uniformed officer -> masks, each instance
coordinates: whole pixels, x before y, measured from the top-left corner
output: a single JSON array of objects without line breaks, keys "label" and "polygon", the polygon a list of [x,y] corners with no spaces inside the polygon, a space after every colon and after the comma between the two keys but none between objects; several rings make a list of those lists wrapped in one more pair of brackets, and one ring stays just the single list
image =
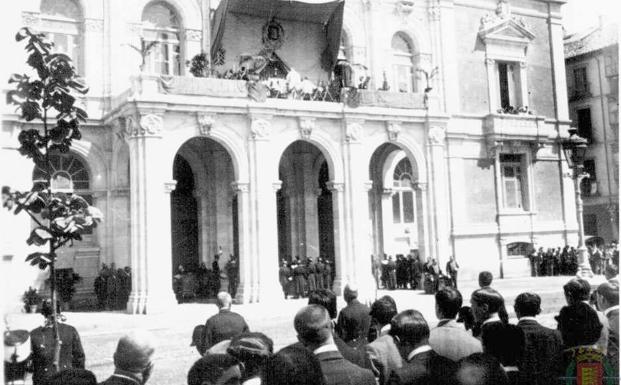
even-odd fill
[{"label": "uniformed officer", "polygon": [[[31,331],[31,343],[33,375],[32,377],[33,385],[38,385],[44,383],[45,378],[55,373],[54,362],[54,345],[53,318],[51,301],[47,300],[42,304],[41,313],[45,318],[45,325],[37,328]],[[79,335],[76,329],[72,326],[59,322],[57,324],[60,341],[60,357],[58,371],[74,368],[84,369],[85,363],[85,357]]]}]

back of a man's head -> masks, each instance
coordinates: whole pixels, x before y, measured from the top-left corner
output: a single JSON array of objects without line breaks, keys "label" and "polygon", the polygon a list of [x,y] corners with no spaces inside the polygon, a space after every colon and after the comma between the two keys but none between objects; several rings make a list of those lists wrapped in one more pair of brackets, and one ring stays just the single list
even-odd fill
[{"label": "back of a man's head", "polygon": [[308,305],[299,310],[294,319],[294,327],[298,335],[298,339],[305,345],[322,345],[330,342],[332,338],[331,321],[328,312],[323,306],[317,305]]},{"label": "back of a man's head", "polygon": [[456,374],[455,385],[504,385],[508,384],[508,379],[502,367],[497,359],[489,354],[481,353],[474,353],[458,362],[458,368]]},{"label": "back of a man's head", "polygon": [[564,292],[567,302],[569,305],[577,303],[583,301],[588,301],[590,296],[591,288],[589,282],[583,279],[577,278],[573,278],[563,286]]},{"label": "back of a man's head", "polygon": [[604,299],[608,308],[614,306],[619,305],[619,286],[615,284],[609,282],[605,282],[600,284],[597,289],[597,293],[600,297]]},{"label": "back of a man's head", "polygon": [[515,300],[514,309],[518,318],[525,317],[534,317],[538,315],[541,310],[540,306],[541,304],[541,300],[540,296],[534,293],[526,292],[518,295]]},{"label": "back of a man's head", "polygon": [[479,273],[478,279],[479,285],[481,288],[490,286],[493,280],[493,276],[491,272],[487,271],[484,271]]},{"label": "back of a man's head", "polygon": [[188,385],[196,385],[213,384],[233,382],[234,379],[241,380],[241,372],[238,363],[236,359],[227,354],[208,354],[195,362],[188,372],[187,379]]},{"label": "back of a man's head", "polygon": [[525,342],[524,334],[521,328],[515,325],[496,322],[484,326],[481,335],[483,351],[496,357],[503,366],[517,366],[522,354]]},{"label": "back of a man's head", "polygon": [[379,324],[384,325],[389,324],[392,318],[397,314],[397,310],[396,303],[392,297],[386,295],[376,300],[372,305],[370,311],[370,316],[376,320]]},{"label": "back of a man's head", "polygon": [[141,373],[151,366],[152,357],[154,350],[154,337],[149,333],[143,330],[139,330],[130,333],[120,338],[115,352],[113,357],[114,359],[115,368],[128,372],[135,373]]},{"label": "back of a man's head", "polygon": [[617,276],[619,271],[618,267],[615,264],[611,263],[606,266],[604,274],[606,279],[611,279]]},{"label": "back of a man's head", "polygon": [[308,305],[319,305],[324,307],[328,312],[331,319],[335,319],[337,316],[337,300],[336,296],[334,292],[328,289],[318,289],[309,293],[308,301]]},{"label": "back of a man's head", "polygon": [[442,318],[449,319],[454,319],[457,315],[462,305],[463,301],[462,295],[457,289],[450,287],[446,287],[435,293],[436,306],[437,310]]},{"label": "back of a man's head", "polygon": [[428,325],[422,314],[416,310],[405,310],[396,315],[391,321],[390,335],[397,337],[402,345],[406,344],[410,346],[416,346],[426,342],[428,340],[430,332]]},{"label": "back of a man's head", "polygon": [[228,292],[222,291],[217,294],[217,306],[221,309],[230,309],[232,304],[232,298],[231,296]]},{"label": "back of a man's head", "polygon": [[358,296],[358,291],[357,287],[353,284],[347,284],[344,289],[343,296],[344,296],[344,300],[349,303],[351,301],[357,298]]},{"label": "back of a man's head", "polygon": [[497,313],[504,305],[504,299],[501,294],[492,288],[486,287],[474,291],[471,296],[471,300],[475,302],[480,305],[487,305],[488,313],[490,314]]},{"label": "back of a man's head", "polygon": [[566,348],[570,348],[574,347],[592,345],[596,343],[600,337],[601,331],[603,327],[595,310],[589,305],[585,303],[579,302],[575,304],[563,307],[556,319],[558,323],[558,328],[561,333],[563,342]]},{"label": "back of a man's head", "polygon": [[265,383],[272,385],[323,385],[325,382],[320,363],[314,354],[309,350],[301,346],[295,344],[283,348],[269,359],[266,366],[264,378]]}]

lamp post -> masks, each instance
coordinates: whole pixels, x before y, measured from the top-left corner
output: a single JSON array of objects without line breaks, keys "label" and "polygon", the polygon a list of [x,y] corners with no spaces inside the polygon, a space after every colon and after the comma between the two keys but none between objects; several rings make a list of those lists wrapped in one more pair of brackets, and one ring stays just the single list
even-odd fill
[{"label": "lamp post", "polygon": [[584,160],[588,144],[587,140],[577,135],[577,129],[571,128],[569,131],[570,137],[562,141],[562,147],[569,167],[572,171],[571,175],[574,182],[576,211],[578,226],[578,266],[577,277],[582,278],[592,278],[593,276],[587,254],[587,250],[584,240],[583,207],[580,185],[583,178],[589,177],[588,173],[584,172]]}]

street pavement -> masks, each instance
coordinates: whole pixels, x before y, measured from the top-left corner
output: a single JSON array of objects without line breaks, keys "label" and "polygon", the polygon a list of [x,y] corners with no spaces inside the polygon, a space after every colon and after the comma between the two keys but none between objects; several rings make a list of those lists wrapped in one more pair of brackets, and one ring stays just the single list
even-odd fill
[{"label": "street pavement", "polygon": [[[155,368],[149,384],[157,385],[186,383],[187,372],[193,363],[199,356],[194,347],[190,346],[192,329],[197,325],[204,323],[207,318],[218,311],[214,304],[187,303],[178,305],[165,314],[131,315],[120,312],[71,312],[65,313],[68,323],[76,327],[81,336],[86,356],[86,367],[96,374],[98,381],[102,381],[114,371],[112,357],[118,340],[123,334],[136,329],[147,329],[155,335],[157,340],[154,362]],[[246,319],[251,330],[261,332],[272,338],[276,350],[297,341],[293,325],[293,317],[298,310],[307,303],[305,299],[285,300],[279,299],[267,304],[234,305],[233,310],[243,315]],[[571,277],[541,277],[495,280],[491,285],[504,295],[510,316],[514,318],[513,309],[514,298],[521,292],[530,291],[540,294],[542,298],[542,313],[539,317],[541,323],[549,327],[557,327],[554,317],[565,303],[562,287]],[[377,297],[387,294],[395,298],[399,310],[412,309],[420,310],[432,327],[437,323],[434,297],[419,291],[400,290],[392,291],[378,290]],[[6,315],[9,326],[14,329],[33,329],[42,323],[41,315],[20,313]],[[478,287],[476,282],[460,282],[460,291],[464,296],[464,305],[469,305],[469,294]],[[598,276],[592,283],[594,285],[604,280]],[[345,305],[339,296],[339,309]]]}]

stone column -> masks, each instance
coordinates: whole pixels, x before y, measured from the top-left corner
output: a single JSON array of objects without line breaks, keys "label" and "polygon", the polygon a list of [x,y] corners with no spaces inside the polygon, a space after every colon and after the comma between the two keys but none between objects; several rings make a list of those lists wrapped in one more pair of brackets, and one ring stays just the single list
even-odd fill
[{"label": "stone column", "polygon": [[395,233],[392,231],[393,225],[393,218],[392,197],[394,193],[393,189],[384,187],[382,191],[380,196],[382,208],[382,219],[381,217],[382,225],[382,251],[387,254],[391,255],[393,252],[394,240],[387,238]]},{"label": "stone column", "polygon": [[162,171],[171,167],[161,155],[161,134],[163,122],[162,116],[155,114],[140,115],[126,118],[126,132],[130,155],[131,201],[131,248],[132,290],[127,306],[127,312],[135,314],[142,314],[162,311],[176,304],[172,289],[170,194],[177,182],[166,180]]},{"label": "stone column", "polygon": [[232,185],[233,190],[236,194],[236,198],[238,202],[238,223],[239,245],[239,253],[238,257],[239,265],[239,279],[237,291],[235,298],[236,302],[241,303],[246,303],[250,302],[251,292],[250,286],[251,280],[251,276],[252,258],[250,250],[250,220],[249,216],[250,212],[249,205],[249,183],[233,182]]},{"label": "stone column", "polygon": [[251,288],[252,292],[251,301],[274,301],[282,298],[282,292],[278,279],[278,251],[276,193],[281,186],[281,182],[277,181],[278,173],[278,168],[264,167],[265,159],[270,159],[274,156],[272,147],[269,139],[271,131],[271,117],[265,116],[253,116],[250,123],[250,144],[249,148],[251,173],[250,188],[250,201],[252,243],[253,267]]},{"label": "stone column", "polygon": [[434,204],[432,216],[434,219],[435,237],[434,242],[436,246],[436,253],[434,256],[441,267],[450,254],[449,241],[449,211],[450,209],[447,197],[447,180],[445,150],[445,128],[440,126],[431,126],[427,132],[429,151],[431,158],[431,183],[433,184]]},{"label": "stone column", "polygon": [[371,229],[369,222],[369,206],[368,191],[372,186],[368,179],[368,167],[360,167],[366,162],[361,141],[362,127],[363,122],[351,121],[346,123],[345,128],[344,159],[345,163],[346,191],[345,210],[347,214],[347,230],[349,259],[353,277],[353,281],[358,285],[360,301],[371,301],[375,299],[376,286],[372,275],[371,262],[372,247],[369,241],[369,236]]},{"label": "stone column", "polygon": [[[421,198],[421,209],[420,218],[423,220],[418,224],[418,228],[422,226],[422,236],[419,240],[419,246],[420,254],[421,258],[425,258],[431,254],[430,246],[429,227],[429,205],[427,196],[428,192],[427,183],[420,182],[416,184],[416,189],[419,193]],[[422,251],[420,246],[422,243]]]},{"label": "stone column", "polygon": [[210,249],[208,244],[209,236],[209,201],[207,197],[207,192],[203,189],[197,188],[193,194],[197,204],[198,239],[199,261],[208,264],[210,260]]},{"label": "stone column", "polygon": [[344,183],[328,182],[327,187],[332,192],[334,235],[334,245],[335,253],[334,257],[335,263],[334,280],[332,289],[337,295],[341,294],[345,283],[349,281],[351,277],[348,273],[349,269],[347,257],[346,244],[344,196]]},{"label": "stone column", "polygon": [[[300,171],[303,179],[303,184],[300,193],[303,204],[302,219],[304,221],[303,248],[306,257],[316,258],[319,253],[319,228],[318,217],[317,184],[318,176],[313,174],[313,158],[311,153],[302,153],[302,167]],[[306,174],[307,171],[311,174]]]}]

